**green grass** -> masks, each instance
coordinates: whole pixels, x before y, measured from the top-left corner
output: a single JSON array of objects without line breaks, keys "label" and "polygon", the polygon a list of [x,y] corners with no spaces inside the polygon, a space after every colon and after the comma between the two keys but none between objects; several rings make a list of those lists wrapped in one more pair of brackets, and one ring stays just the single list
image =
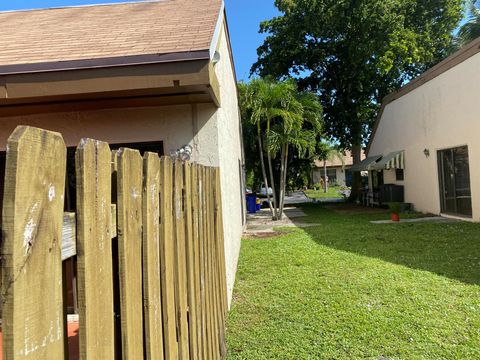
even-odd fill
[{"label": "green grass", "polygon": [[310,198],[313,199],[338,198],[343,198],[343,196],[337,192],[341,189],[338,187],[329,187],[326,193],[322,190],[305,190],[305,195]]},{"label": "green grass", "polygon": [[[378,359],[382,357],[389,359],[480,359],[480,224],[465,223],[373,225],[370,220],[388,218],[388,213],[366,214],[338,213],[317,204],[303,206],[309,217],[303,220],[322,224],[314,227],[295,231],[276,238],[243,240],[232,309],[229,315],[227,335],[230,359]],[[338,205],[338,209],[346,209],[346,205]]]}]

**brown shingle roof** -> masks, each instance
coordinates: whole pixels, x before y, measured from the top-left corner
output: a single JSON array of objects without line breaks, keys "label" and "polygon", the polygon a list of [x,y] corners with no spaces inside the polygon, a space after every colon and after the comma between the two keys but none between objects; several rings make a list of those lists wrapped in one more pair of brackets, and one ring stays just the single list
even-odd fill
[{"label": "brown shingle roof", "polygon": [[160,0],[154,1],[60,8],[0,13],[0,23],[2,27],[0,39],[0,66],[109,58],[143,55],[165,54],[209,50],[222,6],[221,0]]}]

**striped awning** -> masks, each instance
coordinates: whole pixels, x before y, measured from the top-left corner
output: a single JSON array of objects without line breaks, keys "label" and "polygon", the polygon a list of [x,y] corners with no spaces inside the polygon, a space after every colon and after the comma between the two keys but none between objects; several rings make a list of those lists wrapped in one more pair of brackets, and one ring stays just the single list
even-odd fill
[{"label": "striped awning", "polygon": [[372,165],[377,163],[376,162],[383,156],[380,155],[376,156],[372,156],[368,157],[359,163],[356,164],[352,166],[349,170],[352,172],[358,172],[370,170]]},{"label": "striped awning", "polygon": [[370,169],[374,170],[395,169],[404,169],[405,164],[404,155],[404,151],[402,150],[403,151],[398,151],[392,152],[387,155],[380,160],[376,164],[372,165]]}]

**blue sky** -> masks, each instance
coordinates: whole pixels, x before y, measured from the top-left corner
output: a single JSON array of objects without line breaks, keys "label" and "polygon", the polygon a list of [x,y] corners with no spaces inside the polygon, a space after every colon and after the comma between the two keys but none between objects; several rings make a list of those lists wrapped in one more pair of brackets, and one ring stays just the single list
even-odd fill
[{"label": "blue sky", "polygon": [[[263,37],[258,32],[260,22],[271,18],[277,14],[276,9],[273,4],[275,0],[225,0],[227,11],[227,15],[229,24],[237,74],[239,80],[248,78],[251,65],[257,60],[256,50],[263,42]],[[125,2],[125,0],[16,0],[14,1],[0,1],[0,11],[10,10],[42,8],[76,5],[82,5],[100,3],[106,3]]]},{"label": "blue sky", "polygon": [[[237,76],[239,80],[244,80],[248,79],[251,66],[257,59],[256,49],[263,43],[264,36],[258,33],[259,25],[261,21],[270,19],[279,14],[274,5],[274,0],[225,0],[232,44],[233,49]],[[0,11],[9,10],[40,8],[74,5],[81,5],[99,3],[106,3],[125,2],[125,0],[17,0],[15,1],[0,1]]]},{"label": "blue sky", "polygon": [[274,0],[225,0],[227,11],[227,18],[231,35],[231,39],[234,55],[237,76],[239,80],[244,80],[248,78],[251,66],[257,59],[256,49],[263,43],[264,36],[258,33],[260,22],[271,18],[279,14],[274,5]]}]

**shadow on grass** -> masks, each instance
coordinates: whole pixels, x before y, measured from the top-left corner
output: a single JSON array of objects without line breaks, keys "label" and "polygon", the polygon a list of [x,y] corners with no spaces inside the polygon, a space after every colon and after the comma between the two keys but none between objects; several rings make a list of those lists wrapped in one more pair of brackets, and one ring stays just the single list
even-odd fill
[{"label": "shadow on grass", "polygon": [[388,262],[427,271],[469,284],[480,284],[480,224],[475,224],[463,222],[441,223],[425,223],[373,224],[369,221],[387,219],[389,215],[388,211],[377,209],[370,209],[347,204],[330,205],[310,204],[300,205],[309,217],[301,218],[301,222],[316,222],[322,225],[303,229],[308,234],[319,244],[333,248],[369,257],[381,259]]}]

